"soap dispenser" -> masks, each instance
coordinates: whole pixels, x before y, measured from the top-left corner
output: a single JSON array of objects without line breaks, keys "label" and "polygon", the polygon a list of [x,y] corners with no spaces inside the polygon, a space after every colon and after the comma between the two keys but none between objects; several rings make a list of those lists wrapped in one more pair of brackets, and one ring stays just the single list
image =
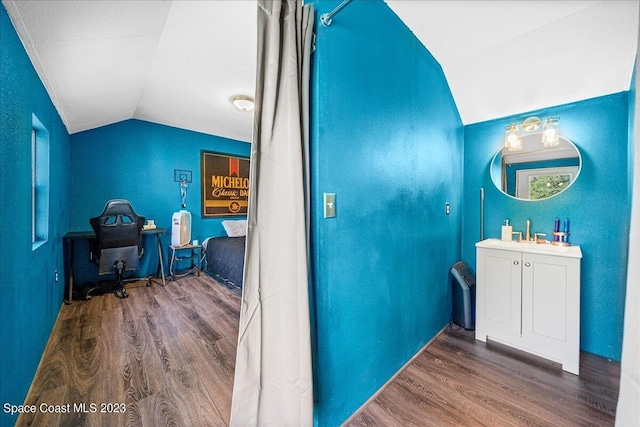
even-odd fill
[{"label": "soap dispenser", "polygon": [[507,220],[506,218],[505,223],[502,227],[501,240],[504,241],[512,241],[512,227],[509,223],[509,222],[508,218]]}]

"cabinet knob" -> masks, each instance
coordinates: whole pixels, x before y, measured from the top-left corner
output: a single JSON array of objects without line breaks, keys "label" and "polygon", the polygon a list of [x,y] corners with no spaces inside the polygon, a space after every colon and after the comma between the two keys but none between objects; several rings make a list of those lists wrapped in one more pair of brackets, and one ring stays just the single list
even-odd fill
[{"label": "cabinet knob", "polygon": [[515,260],[514,263],[514,265],[519,265],[519,261]]},{"label": "cabinet knob", "polygon": [[531,264],[529,262],[525,262],[525,266],[528,267],[530,267]]}]

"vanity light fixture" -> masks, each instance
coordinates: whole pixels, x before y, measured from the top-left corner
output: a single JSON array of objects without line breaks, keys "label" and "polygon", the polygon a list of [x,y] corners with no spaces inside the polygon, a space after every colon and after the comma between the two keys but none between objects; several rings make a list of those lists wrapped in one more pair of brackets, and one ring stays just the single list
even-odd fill
[{"label": "vanity light fixture", "polygon": [[537,117],[533,116],[528,118],[521,124],[511,124],[506,126],[505,135],[505,147],[510,151],[517,151],[522,149],[521,135],[533,132],[537,130],[542,126],[542,143],[544,147],[551,147],[559,144],[559,117],[550,117],[543,120]]},{"label": "vanity light fixture", "polygon": [[522,129],[527,132],[531,132],[535,131],[539,128],[542,123],[541,119],[535,116],[533,116],[524,120],[522,124]]},{"label": "vanity light fixture", "polygon": [[546,119],[543,125],[542,142],[545,147],[550,147],[559,145],[559,135],[558,131],[559,125],[559,121],[557,117],[553,117]]},{"label": "vanity light fixture", "polygon": [[506,127],[505,143],[505,147],[510,151],[518,151],[522,149],[522,141],[519,135],[518,129],[518,125],[512,124]]},{"label": "vanity light fixture", "polygon": [[250,111],[254,109],[254,98],[244,95],[236,95],[231,98],[231,102],[235,107],[244,112]]}]

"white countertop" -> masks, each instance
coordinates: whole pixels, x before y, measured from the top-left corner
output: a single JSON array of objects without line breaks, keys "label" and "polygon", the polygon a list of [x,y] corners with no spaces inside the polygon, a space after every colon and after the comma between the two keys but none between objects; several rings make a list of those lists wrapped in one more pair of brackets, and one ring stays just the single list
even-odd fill
[{"label": "white countertop", "polygon": [[504,250],[510,250],[531,253],[562,256],[573,258],[582,258],[582,253],[579,246],[557,246],[550,243],[519,242],[515,241],[508,242],[497,239],[486,239],[475,244],[477,248],[482,248]]}]

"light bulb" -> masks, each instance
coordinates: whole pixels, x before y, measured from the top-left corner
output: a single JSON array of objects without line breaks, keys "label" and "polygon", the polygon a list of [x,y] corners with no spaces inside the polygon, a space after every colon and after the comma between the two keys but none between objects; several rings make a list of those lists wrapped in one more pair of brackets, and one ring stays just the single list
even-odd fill
[{"label": "light bulb", "polygon": [[558,132],[559,122],[557,118],[550,118],[545,121],[543,128],[542,142],[545,147],[549,147],[559,145],[559,137]]},{"label": "light bulb", "polygon": [[518,129],[517,125],[510,125],[506,127],[505,146],[509,151],[517,151],[522,149],[522,143],[521,139],[518,134]]}]

